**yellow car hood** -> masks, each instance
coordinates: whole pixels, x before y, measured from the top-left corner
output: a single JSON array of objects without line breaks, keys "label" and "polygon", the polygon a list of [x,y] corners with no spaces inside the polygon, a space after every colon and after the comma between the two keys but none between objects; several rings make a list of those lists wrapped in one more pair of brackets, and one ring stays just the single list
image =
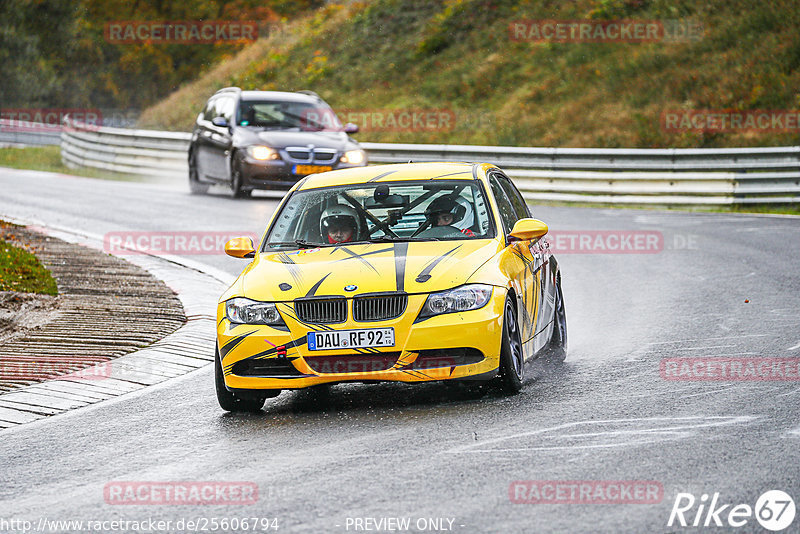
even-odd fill
[{"label": "yellow car hood", "polygon": [[425,293],[452,288],[462,284],[483,264],[494,257],[500,250],[500,241],[493,239],[427,242],[376,243],[318,248],[287,252],[261,253],[243,276],[242,281],[243,296],[259,301],[289,301],[299,297],[333,295],[351,296],[375,292],[402,291],[410,293]]}]

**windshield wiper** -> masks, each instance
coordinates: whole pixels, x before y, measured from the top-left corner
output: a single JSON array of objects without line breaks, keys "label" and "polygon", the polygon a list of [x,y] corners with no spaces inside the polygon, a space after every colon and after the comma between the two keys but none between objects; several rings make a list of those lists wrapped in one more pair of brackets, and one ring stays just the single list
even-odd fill
[{"label": "windshield wiper", "polygon": [[297,121],[293,126],[302,128],[305,125],[316,127],[318,132],[319,131],[326,129],[326,126],[310,118],[298,115],[284,111],[282,111],[283,115]]},{"label": "windshield wiper", "polygon": [[318,243],[306,241],[307,240],[297,239],[299,240],[280,242],[271,242],[267,243],[267,246],[298,246],[301,248],[308,248],[325,247],[334,246],[333,244],[323,243]]},{"label": "windshield wiper", "polygon": [[440,238],[432,237],[419,238],[417,237],[396,237],[385,235],[371,238],[370,239],[371,242],[401,242],[424,241],[440,241]]}]

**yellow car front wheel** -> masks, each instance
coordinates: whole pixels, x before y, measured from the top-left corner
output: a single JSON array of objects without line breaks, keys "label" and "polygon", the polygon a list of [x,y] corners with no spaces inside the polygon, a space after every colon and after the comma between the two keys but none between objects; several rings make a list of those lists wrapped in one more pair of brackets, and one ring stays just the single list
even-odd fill
[{"label": "yellow car front wheel", "polygon": [[524,377],[524,355],[520,333],[518,325],[516,311],[510,294],[506,299],[504,310],[503,325],[503,334],[501,346],[500,368],[502,389],[506,394],[514,394],[520,391]]},{"label": "yellow car front wheel", "polygon": [[218,351],[215,353],[215,385],[218,402],[223,410],[234,412],[255,412],[260,410],[263,406],[267,398],[277,396],[281,390],[266,390],[262,392],[256,391],[234,392],[230,391],[226,388]]}]

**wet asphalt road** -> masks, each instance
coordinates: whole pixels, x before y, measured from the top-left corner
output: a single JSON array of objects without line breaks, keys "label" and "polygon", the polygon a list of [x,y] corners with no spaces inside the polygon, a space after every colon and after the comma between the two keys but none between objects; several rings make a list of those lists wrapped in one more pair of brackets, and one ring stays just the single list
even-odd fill
[{"label": "wet asphalt road", "polygon": [[[681,357],[800,357],[800,218],[765,217],[634,210],[533,207],[534,213],[554,230],[645,230],[663,233],[664,250],[649,254],[559,254],[570,336],[568,361],[557,367],[533,366],[523,392],[511,398],[492,392],[479,399],[432,384],[417,386],[386,384],[335,386],[327,396],[286,391],[256,415],[225,415],[216,404],[210,366],[147,390],[0,433],[0,527],[3,519],[54,520],[172,520],[168,531],[182,532],[175,521],[206,518],[277,518],[281,532],[356,532],[356,526],[376,528],[367,518],[410,518],[410,531],[501,532],[763,532],[755,518],[736,530],[721,513],[724,528],[666,526],[677,494],[719,494],[719,503],[753,505],[765,490],[782,490],[800,499],[800,381],[676,381],[663,379],[659,371],[662,359]],[[200,230],[262,232],[277,201],[268,199],[234,200],[223,195],[190,196],[181,184],[143,184],[103,181],[0,169],[0,214],[90,232]],[[243,481],[258,484],[259,500],[251,505],[113,505],[104,501],[104,486],[115,481]],[[663,498],[656,504],[514,504],[508,495],[511,483],[524,480],[654,481],[663,485]],[[224,255],[190,257],[233,275],[245,264]],[[800,532],[800,516],[785,532]],[[697,505],[685,517],[692,522]]]}]

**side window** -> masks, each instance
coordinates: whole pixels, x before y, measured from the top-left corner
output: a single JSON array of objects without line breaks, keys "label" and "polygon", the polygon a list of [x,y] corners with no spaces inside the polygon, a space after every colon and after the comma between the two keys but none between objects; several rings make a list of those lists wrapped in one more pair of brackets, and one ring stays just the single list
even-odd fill
[{"label": "side window", "polygon": [[518,219],[512,205],[495,175],[490,175],[489,179],[493,194],[497,202],[504,229],[504,233],[507,234],[512,230],[514,224]]},{"label": "side window", "polygon": [[511,203],[517,216],[517,219],[525,218],[529,218],[531,215],[526,203],[520,192],[509,178],[503,174],[499,173],[494,174]]},{"label": "side window", "polygon": [[213,118],[217,116],[216,109],[216,105],[219,100],[219,97],[212,97],[207,103],[205,108],[203,112],[203,120],[210,122]]},{"label": "side window", "polygon": [[222,116],[227,120],[229,124],[233,124],[233,117],[235,109],[235,100],[230,97],[224,97],[220,99],[220,102],[217,107],[217,112],[218,116]]}]

